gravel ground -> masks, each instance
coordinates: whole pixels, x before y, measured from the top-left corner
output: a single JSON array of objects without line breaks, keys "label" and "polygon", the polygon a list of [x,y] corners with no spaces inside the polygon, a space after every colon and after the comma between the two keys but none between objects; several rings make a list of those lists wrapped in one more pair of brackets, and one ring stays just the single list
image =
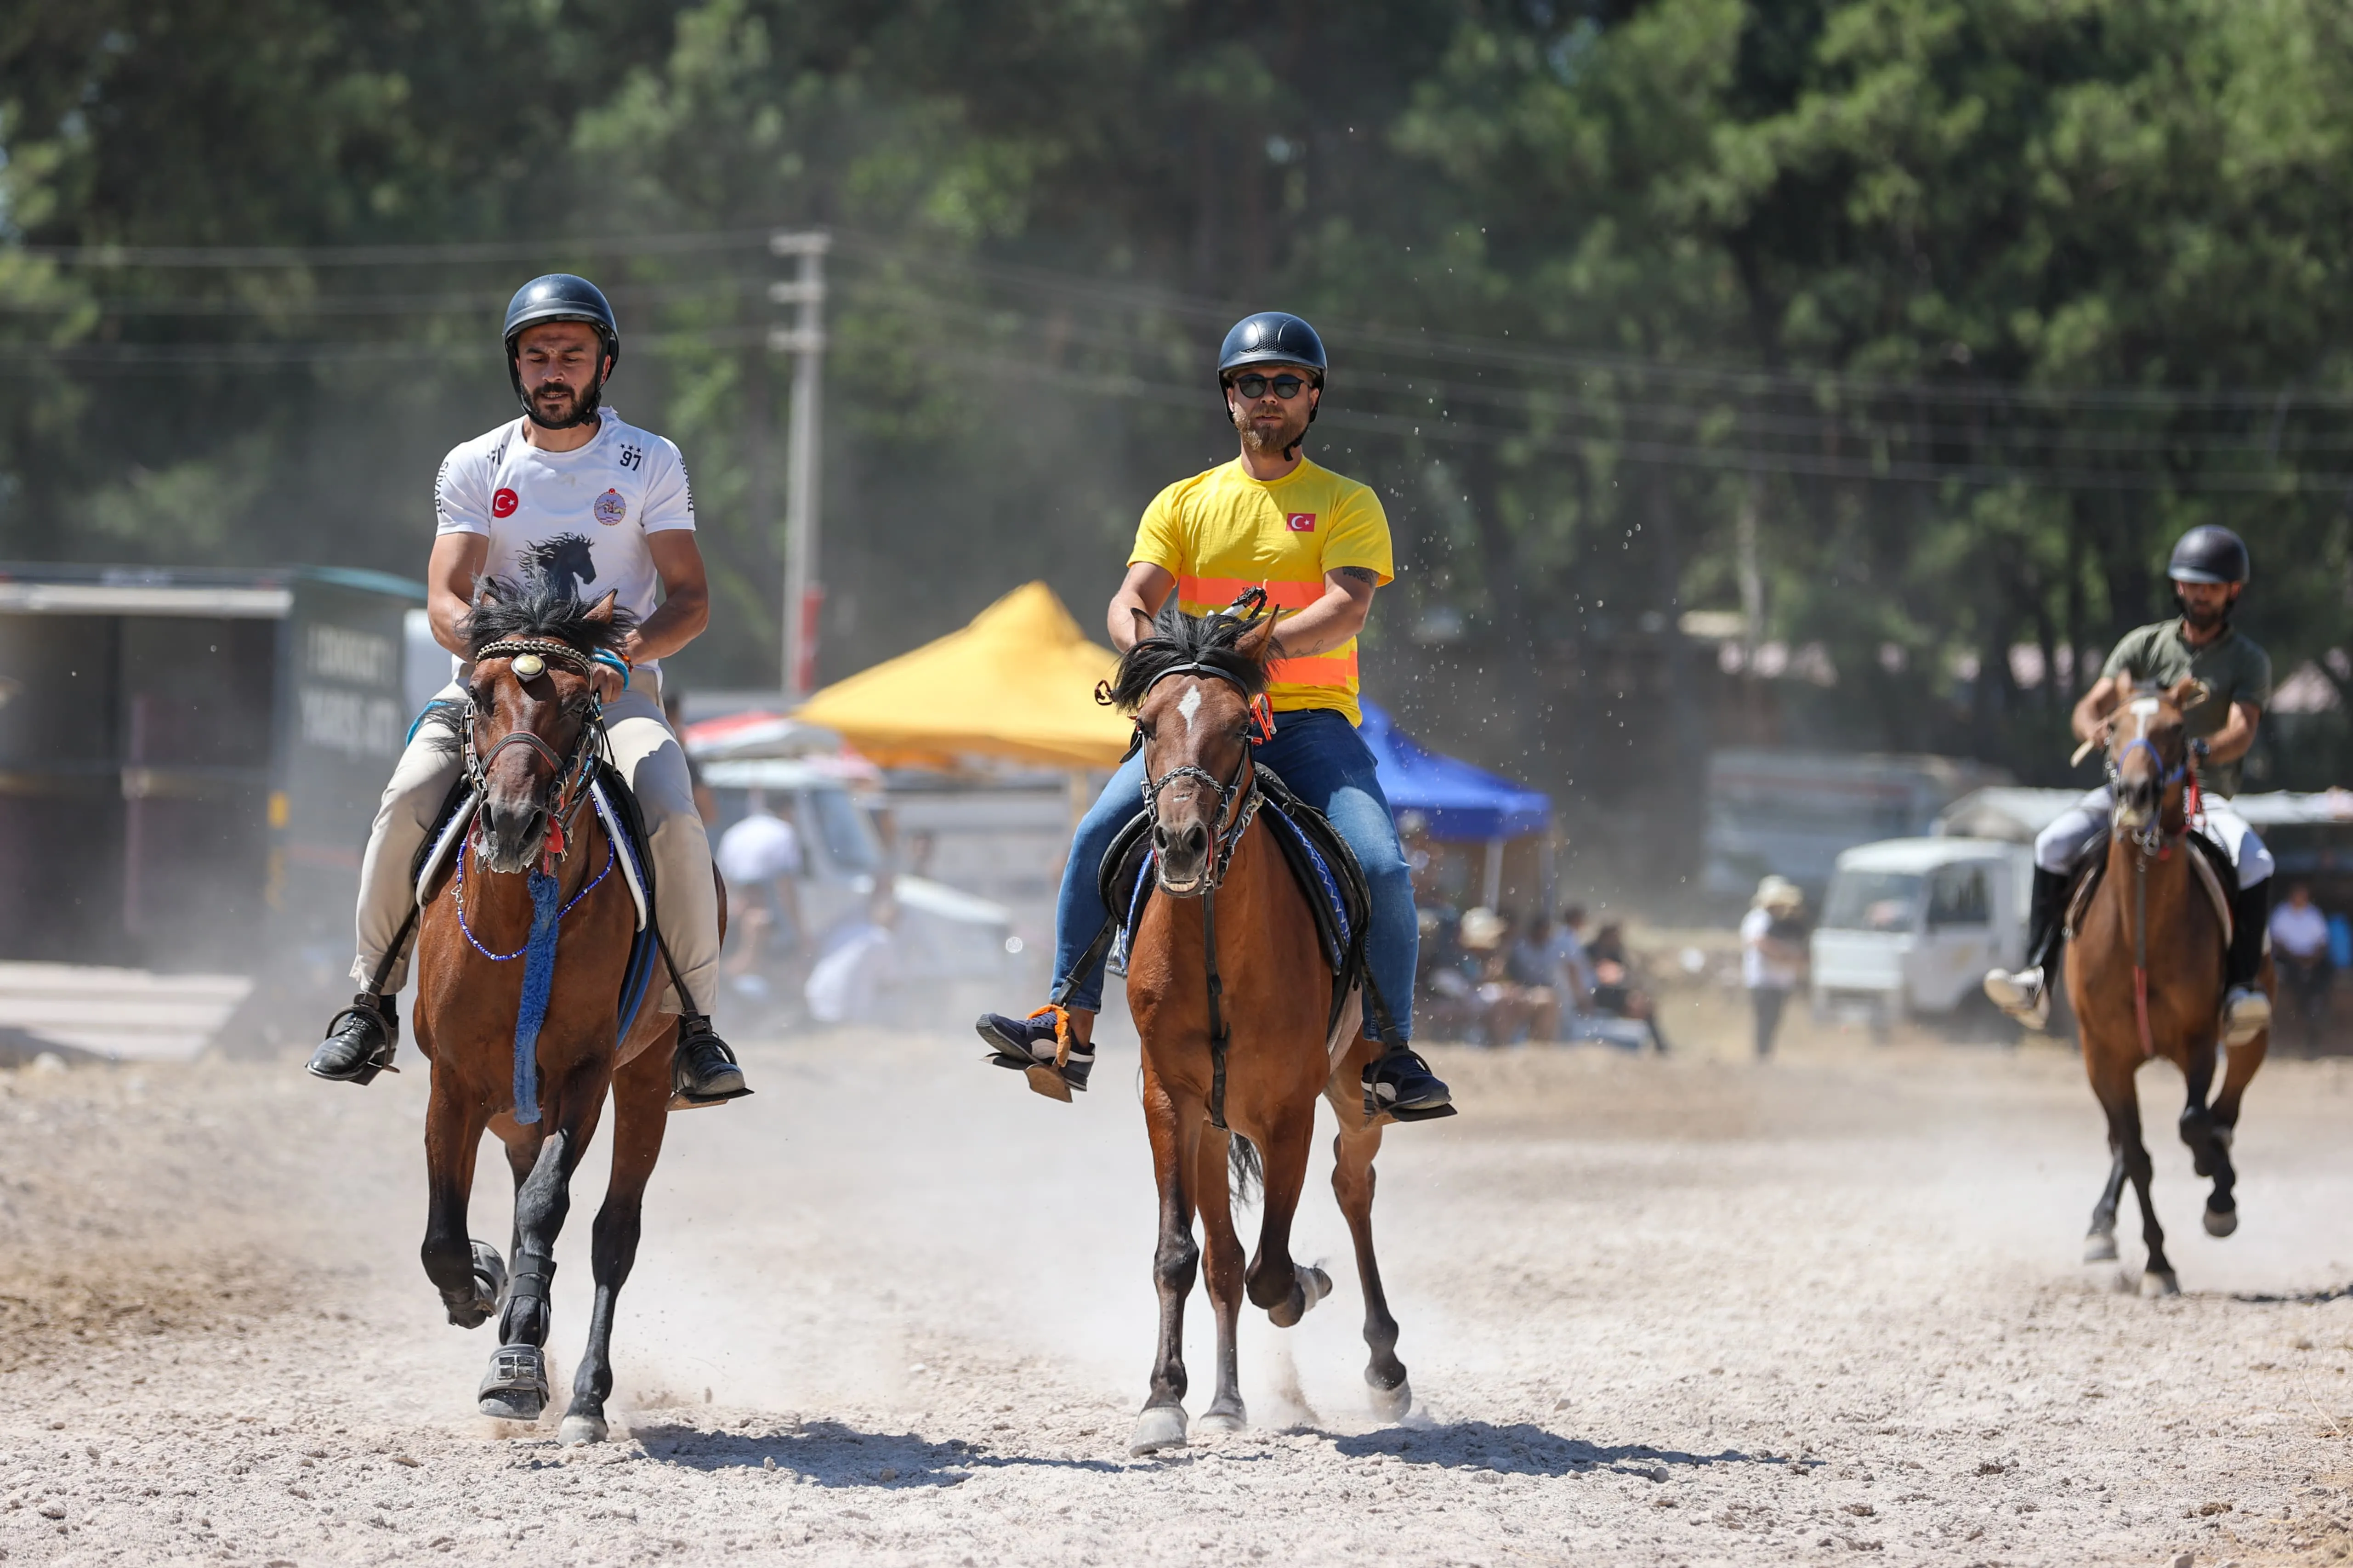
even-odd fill
[{"label": "gravel ground", "polygon": [[[2203,1236],[2169,1068],[2145,1075],[2162,1207],[2186,1295],[2151,1301],[2073,1260],[2107,1156],[2080,1068],[2059,1049],[1894,1045],[1804,1030],[1770,1067],[1692,1055],[1638,1061],[1591,1049],[1435,1053],[1466,1113],[1390,1134],[1377,1226],[1419,1409],[1398,1426],[1369,1415],[1346,1234],[1316,1171],[1300,1225],[1300,1256],[1327,1258],[1341,1289],[1288,1335],[1247,1313],[1241,1348],[1253,1429],[1152,1461],[1124,1454],[1153,1346],[1151,1184],[1128,1047],[1107,1047],[1095,1093],[1063,1108],[982,1067],[968,1038],[854,1035],[747,1048],[756,1099],[675,1121],[616,1340],[621,1425],[608,1446],[564,1449],[553,1428],[497,1427],[471,1413],[491,1337],[448,1328],[415,1258],[423,1216],[420,1064],[364,1091],[311,1084],[289,1064],[0,1072],[0,1547],[13,1563],[545,1561],[812,1561],[961,1564],[1258,1560],[1496,1563],[1885,1561],[1978,1563],[2333,1562],[2353,1550],[2352,1163],[2343,1151],[2353,1074],[2337,1063],[2274,1062],[2249,1098],[2237,1237]],[[567,1380],[586,1322],[587,1237],[604,1153],[558,1249],[556,1375]],[[504,1238],[504,1171],[485,1161],[474,1231]],[[1195,1294],[1195,1410],[1207,1402],[1208,1311]]]}]

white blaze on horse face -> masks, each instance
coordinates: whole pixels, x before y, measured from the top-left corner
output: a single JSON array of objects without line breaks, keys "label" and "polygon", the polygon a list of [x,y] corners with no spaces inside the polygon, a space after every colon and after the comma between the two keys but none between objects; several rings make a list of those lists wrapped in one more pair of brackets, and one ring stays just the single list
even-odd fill
[{"label": "white blaze on horse face", "polygon": [[1177,704],[1177,711],[1184,721],[1189,736],[1194,720],[1201,706],[1202,699],[1200,687],[1197,682],[1187,689]]},{"label": "white blaze on horse face", "polygon": [[2145,697],[2133,700],[2128,710],[2137,721],[2136,738],[2146,738],[2148,722],[2158,711],[2160,705],[2158,700],[2153,697]]}]

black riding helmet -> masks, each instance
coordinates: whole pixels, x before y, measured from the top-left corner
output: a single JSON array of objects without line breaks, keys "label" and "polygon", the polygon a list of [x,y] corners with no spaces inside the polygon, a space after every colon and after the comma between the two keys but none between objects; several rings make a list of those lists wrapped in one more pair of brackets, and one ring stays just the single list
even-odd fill
[{"label": "black riding helmet", "polygon": [[[1312,384],[1320,390],[1324,384],[1328,361],[1320,335],[1305,320],[1286,312],[1271,310],[1253,313],[1235,324],[1225,336],[1219,353],[1218,371],[1221,413],[1226,411],[1224,394],[1235,372],[1255,365],[1297,365],[1312,372]],[[1318,410],[1311,405],[1308,422],[1312,425]]]},{"label": "black riding helmet", "polygon": [[[584,424],[596,415],[605,381],[618,359],[620,345],[616,317],[603,292],[586,279],[571,274],[550,274],[533,279],[516,292],[506,310],[503,338],[512,387],[528,417],[544,427],[562,427]],[[517,342],[522,330],[535,324],[566,321],[586,322],[596,328],[603,343],[603,357],[596,376],[582,395],[575,416],[562,426],[553,426],[536,414],[522,388],[519,371]]]},{"label": "black riding helmet", "polygon": [[2217,525],[2201,525],[2186,532],[2175,546],[2168,563],[2168,576],[2170,580],[2210,584],[2243,584],[2251,574],[2250,554],[2242,540],[2230,529]]}]

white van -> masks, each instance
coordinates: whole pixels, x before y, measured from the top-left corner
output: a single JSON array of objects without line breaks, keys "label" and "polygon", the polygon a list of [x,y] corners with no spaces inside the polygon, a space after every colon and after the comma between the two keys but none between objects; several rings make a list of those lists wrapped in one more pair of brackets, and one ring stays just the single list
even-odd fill
[{"label": "white van", "polygon": [[2022,959],[2031,888],[2031,850],[2025,845],[1960,837],[1887,839],[1840,853],[1810,942],[1812,998],[1818,1010],[1863,1004],[1882,1024],[1907,1016],[1948,1014],[1977,994],[1989,967],[2015,968]]}]

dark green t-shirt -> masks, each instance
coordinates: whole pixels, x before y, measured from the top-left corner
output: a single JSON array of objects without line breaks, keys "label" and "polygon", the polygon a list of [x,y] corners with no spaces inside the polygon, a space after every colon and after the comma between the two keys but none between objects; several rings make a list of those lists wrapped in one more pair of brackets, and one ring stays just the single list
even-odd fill
[{"label": "dark green t-shirt", "polygon": [[[2123,676],[2134,682],[2167,688],[2194,676],[2209,689],[2207,699],[2191,706],[2184,715],[2187,733],[2192,739],[2211,735],[2225,725],[2232,703],[2246,702],[2260,708],[2269,704],[2272,692],[2271,665],[2266,652],[2233,628],[2203,647],[2192,647],[2185,638],[2183,622],[2177,618],[2136,629],[2119,641],[2103,667],[2102,676]],[[2223,798],[2235,795],[2241,781],[2241,763],[2210,763],[2200,772],[2201,788]]]}]

